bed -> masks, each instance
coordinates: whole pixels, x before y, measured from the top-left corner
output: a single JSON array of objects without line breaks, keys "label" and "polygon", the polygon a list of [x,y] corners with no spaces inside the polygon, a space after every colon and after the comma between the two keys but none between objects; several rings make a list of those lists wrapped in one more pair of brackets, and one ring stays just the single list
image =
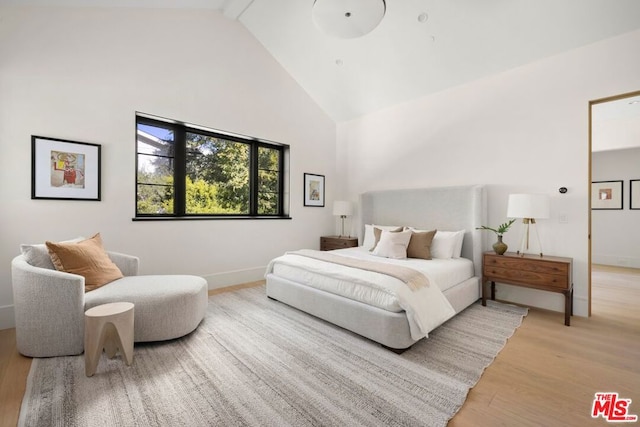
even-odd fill
[{"label": "bed", "polygon": [[[360,195],[358,224],[360,247],[328,252],[316,252],[321,259],[313,259],[314,254],[302,252],[284,255],[271,261],[266,273],[266,293],[269,298],[279,301],[375,341],[388,348],[399,351],[405,350],[424,337],[433,329],[477,300],[481,297],[480,283],[482,254],[484,247],[482,232],[475,229],[486,223],[485,187],[479,185],[367,192]],[[377,228],[410,227],[419,230],[438,230],[442,235],[462,231],[461,246],[452,251],[460,257],[441,258],[430,260],[391,260],[370,255],[369,247],[373,225]],[[378,273],[363,270],[357,273],[348,265],[334,265],[330,261],[336,257],[353,259],[374,260],[388,264],[399,263],[408,268],[421,270],[433,286],[426,286],[430,302],[426,301],[415,306],[409,293],[399,294],[397,301],[381,300],[379,293],[364,289],[360,279]],[[333,269],[346,273],[328,279],[323,272]],[[416,331],[416,322],[420,323],[422,318],[428,319],[421,331]],[[359,286],[356,291],[345,291],[347,285]],[[391,282],[397,278],[385,277],[390,285],[402,287]],[[324,264],[323,256],[332,257]],[[446,299],[444,303],[436,302],[439,298]]]}]

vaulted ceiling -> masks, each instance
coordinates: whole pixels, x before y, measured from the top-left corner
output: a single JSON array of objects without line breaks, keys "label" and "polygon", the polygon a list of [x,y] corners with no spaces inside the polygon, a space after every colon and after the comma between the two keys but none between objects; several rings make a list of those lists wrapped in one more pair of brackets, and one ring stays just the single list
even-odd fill
[{"label": "vaulted ceiling", "polygon": [[337,39],[322,33],[313,23],[311,12],[315,0],[0,0],[0,4],[118,7],[195,8],[217,9],[228,18],[237,20],[247,28],[284,68],[335,121],[342,121],[455,86],[640,28],[640,0],[386,0],[386,14],[378,27],[368,34],[356,39]]},{"label": "vaulted ceiling", "polygon": [[265,47],[333,119],[338,121],[345,120],[547,57],[584,45],[640,28],[640,0],[386,0],[387,12],[380,25],[370,33],[360,38],[344,40],[325,35],[314,26],[311,14],[313,0],[245,0],[247,6],[237,18]]}]

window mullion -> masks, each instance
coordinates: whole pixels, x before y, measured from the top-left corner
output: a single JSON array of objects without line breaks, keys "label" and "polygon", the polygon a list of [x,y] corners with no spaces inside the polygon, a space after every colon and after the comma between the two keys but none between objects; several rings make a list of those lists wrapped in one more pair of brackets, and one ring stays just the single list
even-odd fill
[{"label": "window mullion", "polygon": [[284,150],[280,148],[279,150],[279,160],[278,183],[278,204],[277,215],[283,215],[284,211],[284,169],[285,165],[284,156]]},{"label": "window mullion", "polygon": [[250,191],[249,190],[250,197],[249,214],[253,216],[258,215],[258,146],[255,142],[250,144],[250,154],[249,158],[250,166],[250,177],[249,181]]},{"label": "window mullion", "polygon": [[175,156],[174,179],[174,215],[181,216],[185,215],[186,209],[186,129],[182,126],[176,126],[175,131]]}]

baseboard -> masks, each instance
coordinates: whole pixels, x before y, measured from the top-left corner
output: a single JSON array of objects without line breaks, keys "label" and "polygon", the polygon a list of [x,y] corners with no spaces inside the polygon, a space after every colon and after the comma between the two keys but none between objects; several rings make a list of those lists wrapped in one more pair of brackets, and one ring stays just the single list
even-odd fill
[{"label": "baseboard", "polygon": [[574,315],[581,317],[588,317],[589,309],[588,297],[577,296],[574,292],[573,301],[573,307]]},{"label": "baseboard", "polygon": [[266,270],[266,266],[261,266],[248,269],[238,270],[212,274],[203,276],[208,281],[208,290],[218,289],[230,286],[263,280]]},{"label": "baseboard", "polygon": [[598,264],[612,266],[634,268],[640,268],[640,259],[634,257],[620,256],[609,255],[599,254],[592,254],[592,264]]},{"label": "baseboard", "polygon": [[[546,310],[564,313],[565,305],[565,300],[563,295],[559,293],[541,291],[536,289],[519,287],[503,285],[498,283],[496,286],[496,299],[503,301],[511,302],[531,307],[534,307]],[[573,308],[574,316],[584,317],[588,317],[588,298],[575,294],[575,287],[574,285]]]},{"label": "baseboard", "polygon": [[5,329],[14,328],[15,326],[14,309],[14,305],[8,305],[0,307],[0,330]]}]

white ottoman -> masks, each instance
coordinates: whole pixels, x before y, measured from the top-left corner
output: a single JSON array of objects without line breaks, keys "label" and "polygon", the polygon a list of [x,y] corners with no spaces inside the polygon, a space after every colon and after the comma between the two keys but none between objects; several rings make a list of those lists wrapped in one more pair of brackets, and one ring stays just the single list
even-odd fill
[{"label": "white ottoman", "polygon": [[206,312],[208,301],[208,286],[206,280],[200,276],[182,275],[144,275],[140,276],[128,276],[85,294],[85,309],[112,302],[123,301],[135,304],[134,342],[162,341],[181,337],[195,330],[202,320]]}]

